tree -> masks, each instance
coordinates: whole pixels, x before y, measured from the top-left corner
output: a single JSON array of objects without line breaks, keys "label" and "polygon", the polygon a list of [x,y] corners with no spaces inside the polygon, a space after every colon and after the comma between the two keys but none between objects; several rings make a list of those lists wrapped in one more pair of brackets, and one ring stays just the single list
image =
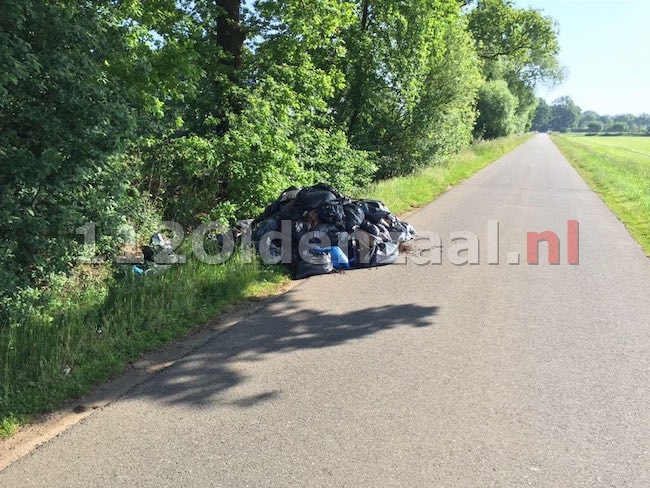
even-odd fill
[{"label": "tree", "polygon": [[607,128],[608,133],[609,132],[622,133],[629,132],[629,127],[627,123],[625,122],[616,122]]},{"label": "tree", "polygon": [[645,113],[640,115],[637,118],[637,123],[639,127],[639,130],[648,133],[650,133],[650,114]]},{"label": "tree", "polygon": [[601,122],[600,122],[596,120],[587,124],[587,128],[590,133],[599,133],[603,130],[603,126]]},{"label": "tree", "polygon": [[1,21],[0,48],[5,66],[0,75],[0,188],[0,268],[0,291],[8,292],[30,284],[44,283],[51,274],[68,270],[74,261],[76,246],[75,229],[89,222],[100,223],[107,232],[125,218],[130,194],[129,167],[112,156],[130,134],[135,115],[128,104],[129,94],[117,78],[107,71],[105,53],[117,48],[122,37],[90,4],[69,1],[21,0],[5,2]]},{"label": "tree", "polygon": [[537,10],[516,8],[511,0],[478,0],[475,7],[469,14],[469,27],[476,42],[478,52],[483,61],[483,70],[487,81],[501,79],[506,80],[509,90],[518,98],[515,126],[517,131],[525,131],[531,127],[538,101],[535,95],[535,88],[541,84],[550,86],[560,81],[564,77],[558,61],[559,45],[557,38],[559,29],[554,21]]},{"label": "tree", "polygon": [[506,82],[502,80],[496,80],[485,83],[479,91],[478,106],[479,114],[474,133],[475,137],[490,139],[506,136],[514,132],[516,124],[516,111],[518,100],[509,90]]},{"label": "tree", "polygon": [[544,98],[539,98],[534,117],[532,124],[532,130],[539,131],[543,132],[549,130],[551,122],[552,114],[552,110]]},{"label": "tree", "polygon": [[456,0],[399,2],[384,0],[363,0],[355,3],[358,14],[356,23],[346,30],[344,40],[348,53],[341,66],[348,82],[344,90],[339,93],[335,103],[337,120],[347,128],[348,137],[353,147],[377,153],[380,167],[379,177],[407,173],[467,144],[471,137],[471,129],[475,118],[474,101],[480,81],[478,61]]},{"label": "tree", "polygon": [[589,124],[599,121],[599,117],[597,113],[594,111],[589,110],[591,111],[586,111],[582,113],[579,124],[577,125],[581,128],[588,128]]},{"label": "tree", "polygon": [[[558,31],[557,26],[551,18],[543,16],[539,10],[516,8],[511,0],[478,0],[476,7],[469,13],[469,27],[477,44],[479,56],[487,62],[501,62],[505,64],[505,69],[516,72],[520,80],[529,86],[533,86],[539,82],[555,82],[561,80],[563,73],[558,64],[559,44],[557,39]],[[494,67],[488,65],[488,70]]]},{"label": "tree", "polygon": [[563,132],[570,131],[578,126],[581,114],[581,109],[574,102],[571,97],[565,96],[554,101],[552,105],[552,113],[551,126],[552,130]]}]

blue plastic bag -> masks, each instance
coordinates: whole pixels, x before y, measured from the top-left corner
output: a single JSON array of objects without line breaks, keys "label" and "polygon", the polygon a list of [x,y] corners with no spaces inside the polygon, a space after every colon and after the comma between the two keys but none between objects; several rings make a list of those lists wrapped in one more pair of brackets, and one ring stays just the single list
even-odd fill
[{"label": "blue plastic bag", "polygon": [[316,251],[322,253],[327,253],[331,255],[333,267],[338,270],[343,269],[350,269],[350,264],[348,258],[341,248],[336,246],[322,248],[316,246]]}]

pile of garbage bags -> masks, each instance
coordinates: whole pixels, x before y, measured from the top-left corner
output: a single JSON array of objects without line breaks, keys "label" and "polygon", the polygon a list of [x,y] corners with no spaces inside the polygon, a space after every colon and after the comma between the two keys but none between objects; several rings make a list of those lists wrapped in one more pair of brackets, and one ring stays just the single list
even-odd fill
[{"label": "pile of garbage bags", "polygon": [[293,279],[298,279],[329,273],[336,270],[384,265],[394,263],[400,254],[400,243],[413,239],[415,232],[414,228],[391,213],[382,202],[375,200],[354,200],[346,197],[330,186],[322,183],[304,188],[289,187],[255,219],[245,224],[254,244],[265,261],[280,262],[291,267]]}]

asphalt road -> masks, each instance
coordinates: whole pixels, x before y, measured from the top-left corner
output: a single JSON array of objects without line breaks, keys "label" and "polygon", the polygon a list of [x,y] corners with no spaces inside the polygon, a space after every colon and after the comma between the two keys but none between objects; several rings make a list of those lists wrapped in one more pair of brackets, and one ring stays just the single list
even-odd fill
[{"label": "asphalt road", "polygon": [[[426,252],[427,242],[420,239],[405,264],[310,279],[128,394],[0,473],[1,487],[284,487],[525,487],[650,487],[650,262],[623,226],[561,156],[547,136],[541,134],[409,218],[417,230],[437,232],[443,239],[442,265],[417,265],[414,258],[435,257],[441,249]],[[544,244],[540,265],[526,265],[526,232],[554,231],[561,239],[561,265],[548,265]],[[450,231],[473,231],[481,242],[479,265],[456,266],[448,260]],[[579,220],[580,264],[567,265],[567,220]],[[487,220],[500,221],[500,264],[488,264]],[[519,252],[521,265],[508,265],[508,253]]]}]

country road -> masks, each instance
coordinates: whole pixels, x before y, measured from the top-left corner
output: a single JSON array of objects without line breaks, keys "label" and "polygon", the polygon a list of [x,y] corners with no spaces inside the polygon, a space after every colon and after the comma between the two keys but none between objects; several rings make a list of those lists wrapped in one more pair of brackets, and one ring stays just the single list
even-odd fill
[{"label": "country road", "polygon": [[[422,233],[435,232],[443,238],[442,264],[421,265],[427,256],[434,259],[441,249],[426,251],[427,241],[418,240],[403,264],[311,278],[110,405],[0,472],[0,487],[386,487],[650,487],[650,262],[624,227],[574,171],[545,134],[540,134],[407,219]],[[450,232],[473,232],[480,240],[480,264],[459,266],[449,262]],[[540,245],[540,265],[527,265],[527,232],[555,231],[560,240],[560,265],[548,265],[546,244]],[[570,219],[579,221],[579,265],[567,263],[567,223]],[[488,264],[488,221],[499,221],[499,264]],[[509,264],[509,253],[520,253],[519,265]]]}]

